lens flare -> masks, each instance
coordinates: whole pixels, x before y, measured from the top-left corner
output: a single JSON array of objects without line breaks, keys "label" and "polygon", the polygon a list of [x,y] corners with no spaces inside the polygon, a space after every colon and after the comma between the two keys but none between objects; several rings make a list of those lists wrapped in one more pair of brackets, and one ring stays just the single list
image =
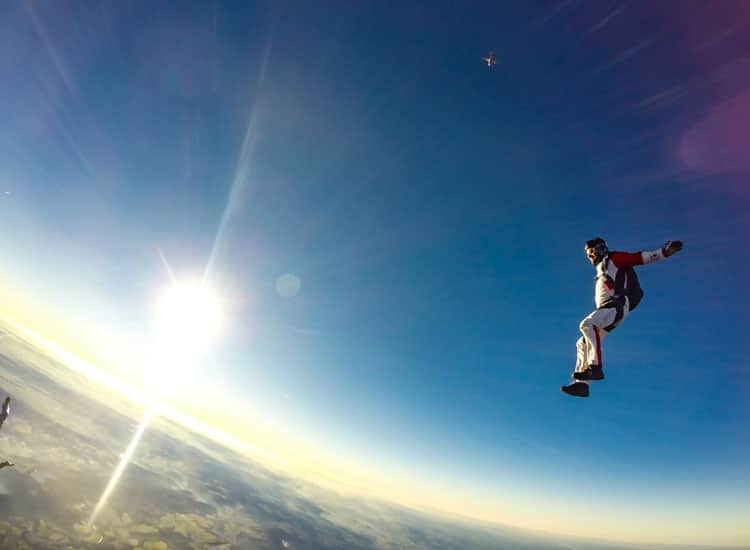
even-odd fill
[{"label": "lens flare", "polygon": [[156,401],[153,401],[142,418],[136,431],[114,472],[92,513],[89,519],[88,523],[93,526],[99,514],[111,495],[130,460],[146,428],[150,422],[156,407]]},{"label": "lens flare", "polygon": [[174,280],[158,301],[155,322],[155,348],[149,371],[153,373],[152,384],[153,394],[148,407],[140,422],[136,431],[122,456],[89,519],[89,524],[93,526],[99,514],[117,485],[153,416],[162,396],[167,392],[167,388],[172,390],[194,374],[201,355],[218,334],[221,324],[219,301],[204,285],[178,284]]}]

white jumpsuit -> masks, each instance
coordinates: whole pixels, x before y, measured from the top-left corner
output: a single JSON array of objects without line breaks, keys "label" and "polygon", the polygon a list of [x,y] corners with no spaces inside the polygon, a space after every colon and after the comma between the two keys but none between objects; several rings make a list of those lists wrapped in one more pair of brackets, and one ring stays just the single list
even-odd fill
[{"label": "white jumpsuit", "polygon": [[[614,328],[620,324],[629,313],[630,309],[629,299],[625,296],[617,296],[614,284],[619,269],[657,262],[665,258],[663,248],[635,253],[619,252],[611,252],[596,265],[595,290],[595,301],[596,309],[581,321],[579,327],[582,335],[576,343],[577,355],[575,371],[580,373],[590,365],[602,366],[601,340]],[[619,307],[613,307],[612,303],[619,299]]]}]

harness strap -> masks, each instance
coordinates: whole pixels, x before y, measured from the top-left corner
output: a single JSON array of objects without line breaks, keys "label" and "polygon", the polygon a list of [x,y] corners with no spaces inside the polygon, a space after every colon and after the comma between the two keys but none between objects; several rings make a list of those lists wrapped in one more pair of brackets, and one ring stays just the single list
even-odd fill
[{"label": "harness strap", "polygon": [[597,309],[603,309],[616,308],[616,313],[615,318],[611,324],[601,329],[608,333],[609,333],[617,326],[624,316],[625,296],[617,296],[619,297],[614,297],[608,300],[601,306]]}]

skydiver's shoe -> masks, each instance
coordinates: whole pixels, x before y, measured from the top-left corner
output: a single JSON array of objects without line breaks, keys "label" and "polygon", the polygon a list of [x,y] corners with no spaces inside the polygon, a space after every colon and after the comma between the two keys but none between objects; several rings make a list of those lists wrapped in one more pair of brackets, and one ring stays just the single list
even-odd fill
[{"label": "skydiver's shoe", "polygon": [[561,391],[569,395],[579,397],[589,397],[589,388],[587,383],[581,382],[574,382],[566,386],[561,386]]},{"label": "skydiver's shoe", "polygon": [[582,371],[573,373],[573,377],[577,380],[600,380],[604,379],[603,368],[599,365],[590,365]]}]

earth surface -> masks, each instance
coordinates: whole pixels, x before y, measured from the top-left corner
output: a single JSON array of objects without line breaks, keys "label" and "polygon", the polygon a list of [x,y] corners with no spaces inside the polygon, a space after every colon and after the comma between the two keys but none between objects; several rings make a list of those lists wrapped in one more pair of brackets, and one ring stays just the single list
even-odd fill
[{"label": "earth surface", "polygon": [[476,524],[378,501],[346,495],[282,474],[159,416],[151,422],[114,492],[92,527],[87,521],[134,431],[144,409],[111,395],[8,328],[0,325],[0,400],[7,394],[12,398],[11,414],[0,431],[0,461],[11,460],[16,466],[0,469],[0,549],[54,549],[77,548],[158,550],[173,549],[431,549],[489,549],[634,548],[582,541],[563,541],[515,529]]}]

